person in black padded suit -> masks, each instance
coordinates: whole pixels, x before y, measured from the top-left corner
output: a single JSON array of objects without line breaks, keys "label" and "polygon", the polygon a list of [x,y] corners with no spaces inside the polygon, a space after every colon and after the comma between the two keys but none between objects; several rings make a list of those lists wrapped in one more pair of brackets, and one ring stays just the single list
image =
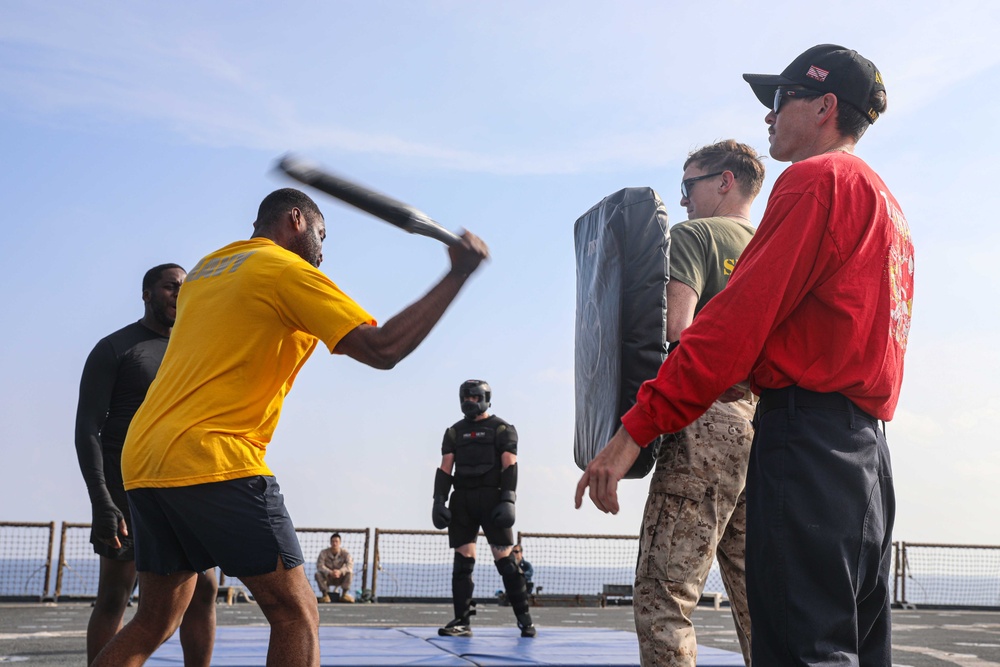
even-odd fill
[{"label": "person in black padded suit", "polygon": [[[440,636],[471,636],[470,616],[475,615],[472,574],[475,564],[476,542],[480,525],[489,543],[496,567],[501,576],[522,637],[533,637],[537,634],[530,615],[524,573],[512,554],[517,477],[517,432],[513,425],[487,412],[490,406],[491,388],[484,380],[468,380],[460,386],[461,409],[465,417],[446,430],[442,445],[442,463],[436,472],[432,520],[437,529],[449,528],[449,545],[455,549],[452,583],[455,618],[439,631]],[[453,484],[454,488],[448,503],[448,495]]]}]

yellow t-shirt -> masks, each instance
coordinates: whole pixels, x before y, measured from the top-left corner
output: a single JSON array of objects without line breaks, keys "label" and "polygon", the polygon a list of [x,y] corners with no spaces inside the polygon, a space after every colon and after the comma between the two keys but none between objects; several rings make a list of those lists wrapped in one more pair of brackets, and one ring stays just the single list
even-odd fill
[{"label": "yellow t-shirt", "polygon": [[162,365],[128,431],[122,454],[122,469],[125,488],[186,486],[272,473],[263,460],[279,418],[282,402],[302,366],[321,339],[331,352],[342,337],[362,323],[376,324],[373,318],[345,294],[327,276],[295,254],[264,238],[235,242],[203,258],[188,276],[179,294],[177,318]]}]

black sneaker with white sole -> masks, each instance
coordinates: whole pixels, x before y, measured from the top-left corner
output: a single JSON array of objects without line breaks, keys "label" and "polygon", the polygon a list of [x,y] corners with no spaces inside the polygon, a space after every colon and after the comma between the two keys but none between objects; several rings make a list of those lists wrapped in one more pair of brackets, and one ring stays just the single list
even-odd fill
[{"label": "black sneaker with white sole", "polygon": [[520,629],[522,637],[531,638],[535,637],[537,633],[536,629],[533,624],[530,613],[525,613],[523,614],[516,614],[518,628]]},{"label": "black sneaker with white sole", "polygon": [[468,620],[464,618],[456,618],[450,622],[444,627],[438,630],[439,636],[462,637],[471,637],[473,634]]}]

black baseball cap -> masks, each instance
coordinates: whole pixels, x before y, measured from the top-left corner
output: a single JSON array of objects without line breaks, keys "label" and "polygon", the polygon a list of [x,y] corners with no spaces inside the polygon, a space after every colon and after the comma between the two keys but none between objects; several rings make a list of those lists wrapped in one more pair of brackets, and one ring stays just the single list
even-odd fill
[{"label": "black baseball cap", "polygon": [[869,101],[873,93],[885,90],[881,74],[872,62],[862,56],[856,51],[838,45],[823,44],[812,47],[800,55],[779,75],[743,74],[743,78],[749,83],[757,98],[768,108],[772,108],[776,88],[783,86],[800,86],[816,91],[835,94],[839,101],[846,102],[860,111],[874,124],[880,114],[870,106]]}]

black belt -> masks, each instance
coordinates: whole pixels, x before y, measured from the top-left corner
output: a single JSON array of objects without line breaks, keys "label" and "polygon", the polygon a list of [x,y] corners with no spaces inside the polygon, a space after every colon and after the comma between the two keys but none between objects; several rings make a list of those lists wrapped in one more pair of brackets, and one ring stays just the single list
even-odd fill
[{"label": "black belt", "polygon": [[796,386],[790,386],[779,389],[762,389],[758,406],[758,414],[762,415],[772,410],[779,409],[812,408],[836,410],[852,413],[857,416],[863,417],[877,423],[878,419],[861,409],[843,394],[835,392],[829,393],[821,393],[803,389]]}]

